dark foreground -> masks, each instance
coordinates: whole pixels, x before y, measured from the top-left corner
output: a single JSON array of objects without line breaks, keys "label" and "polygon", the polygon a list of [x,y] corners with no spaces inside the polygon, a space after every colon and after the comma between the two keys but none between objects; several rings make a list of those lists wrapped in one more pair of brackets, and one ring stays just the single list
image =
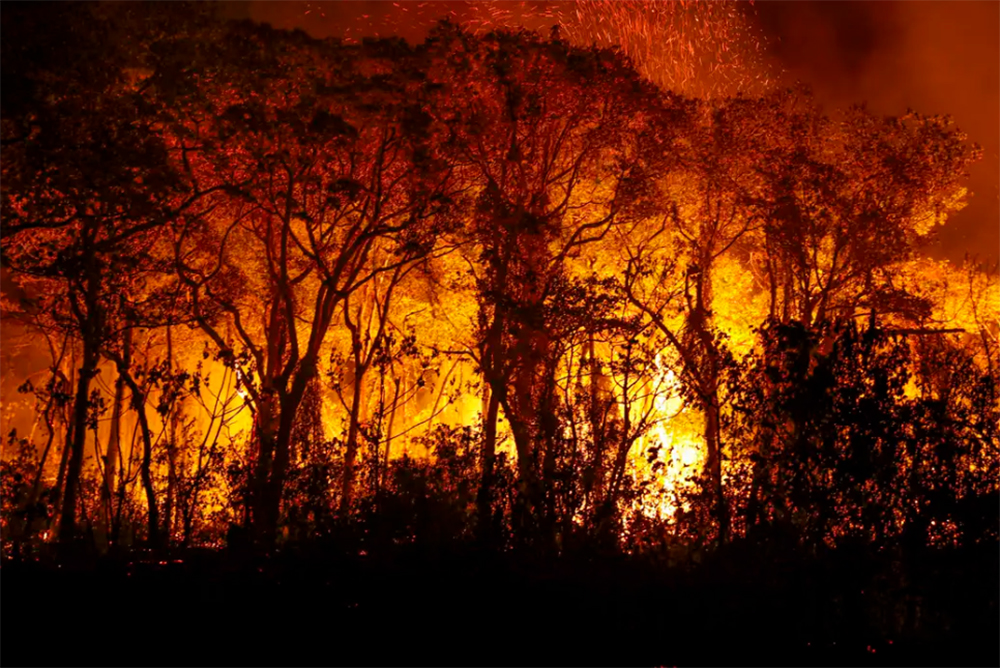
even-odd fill
[{"label": "dark foreground", "polygon": [[331,551],[290,552],[265,560],[219,552],[191,551],[156,557],[138,552],[117,557],[56,562],[2,563],[2,665],[442,665],[1000,665],[997,545],[965,551],[927,551],[905,558],[842,552],[818,557],[730,552],[686,569],[640,558],[563,558],[540,561],[460,549],[435,554],[403,552],[377,557]]}]

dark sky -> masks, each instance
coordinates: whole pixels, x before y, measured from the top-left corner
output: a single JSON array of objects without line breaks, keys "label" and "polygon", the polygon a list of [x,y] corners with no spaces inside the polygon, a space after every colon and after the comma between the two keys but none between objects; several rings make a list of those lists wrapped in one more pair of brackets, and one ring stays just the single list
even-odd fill
[{"label": "dark sky", "polygon": [[[876,113],[903,114],[909,107],[923,114],[950,114],[965,132],[985,149],[983,159],[972,167],[969,187],[974,194],[969,206],[942,229],[940,254],[959,260],[967,252],[995,259],[1000,258],[1000,2],[951,0],[863,1],[758,0],[750,11],[766,38],[768,51],[783,71],[789,84],[797,79],[810,85],[821,101],[833,107],[865,101]],[[357,25],[359,15],[401,12],[408,0],[371,0],[347,2],[255,1],[228,4],[226,12],[273,23],[277,27],[299,27],[321,38],[335,32],[339,22]],[[400,23],[405,37],[419,40],[421,28]]]}]

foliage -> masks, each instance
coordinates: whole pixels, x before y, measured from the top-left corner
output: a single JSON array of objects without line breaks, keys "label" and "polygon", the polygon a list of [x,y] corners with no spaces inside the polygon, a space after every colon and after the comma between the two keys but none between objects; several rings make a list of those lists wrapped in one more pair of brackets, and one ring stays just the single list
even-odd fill
[{"label": "foliage", "polygon": [[996,539],[996,529],[981,513],[997,493],[990,481],[997,475],[998,417],[996,378],[985,373],[955,341],[936,337],[929,341],[850,323],[830,326],[819,332],[796,325],[774,324],[762,331],[762,351],[750,359],[736,399],[733,436],[749,446],[740,456],[747,462],[742,480],[734,486],[749,491],[739,504],[748,536],[775,530],[787,531],[812,548],[856,541],[882,546],[904,543],[914,545],[953,543],[969,544]]},{"label": "foliage", "polygon": [[965,203],[964,170],[980,153],[946,117],[879,117],[860,106],[828,114],[802,89],[723,99],[689,99],[656,87],[616,50],[574,47],[559,35],[505,30],[477,34],[445,21],[417,46],[392,37],[349,44],[246,22],[222,22],[206,7],[57,5],[41,31],[40,15],[18,5],[3,17],[2,258],[5,273],[4,316],[41,335],[50,358],[16,418],[45,426],[47,443],[12,440],[3,461],[26,488],[4,486],[4,528],[16,534],[23,500],[67,546],[82,531],[101,549],[144,542],[153,548],[247,543],[260,552],[328,540],[366,553],[468,547],[546,555],[648,552],[679,562],[743,545],[811,552],[860,543],[874,550],[995,544],[999,414],[995,274],[971,262],[960,270],[925,258],[934,231]]}]

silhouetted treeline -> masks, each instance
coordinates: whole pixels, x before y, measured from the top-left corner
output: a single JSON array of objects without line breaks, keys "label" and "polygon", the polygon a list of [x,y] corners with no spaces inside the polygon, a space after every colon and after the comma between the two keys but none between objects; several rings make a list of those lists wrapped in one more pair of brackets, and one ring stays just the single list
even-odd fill
[{"label": "silhouetted treeline", "polygon": [[973,263],[958,268],[923,256],[936,228],[963,205],[965,168],[979,153],[945,117],[879,117],[860,106],[828,116],[800,89],[722,100],[687,99],[646,82],[613,50],[574,47],[558,37],[509,30],[478,37],[444,22],[420,45],[389,38],[350,44],[215,18],[206,6],[59,4],[39,10],[15,4],[3,14],[3,244],[5,337],[32,369],[5,368],[4,400],[13,407],[3,464],[4,547],[8,554],[34,554],[49,542],[97,548],[219,546],[258,551],[318,541],[356,541],[359,550],[471,542],[493,550],[658,552],[675,564],[728,544],[786,544],[812,552],[858,543],[873,549],[991,545],[997,542],[998,421],[995,274]]},{"label": "silhouetted treeline", "polygon": [[[936,229],[963,206],[965,169],[980,153],[946,117],[880,117],[860,107],[827,114],[801,88],[713,101],[687,98],[652,86],[619,53],[516,30],[477,36],[444,21],[418,46],[391,37],[350,44],[219,18],[204,4],[4,4],[2,16],[2,138],[3,404],[2,548],[6,559],[4,639],[84,601],[100,601],[97,614],[71,617],[59,632],[66,652],[83,651],[114,617],[125,663],[192,661],[180,648],[149,658],[148,633],[187,620],[217,637],[287,637],[293,648],[215,644],[201,661],[286,663],[297,650],[322,652],[330,628],[353,650],[322,662],[585,663],[657,662],[944,662],[956,648],[986,653],[997,623],[998,467],[997,272],[971,261],[960,267],[926,257]],[[399,651],[351,643],[374,628],[400,640]],[[533,660],[518,652],[535,642],[563,651]]]}]

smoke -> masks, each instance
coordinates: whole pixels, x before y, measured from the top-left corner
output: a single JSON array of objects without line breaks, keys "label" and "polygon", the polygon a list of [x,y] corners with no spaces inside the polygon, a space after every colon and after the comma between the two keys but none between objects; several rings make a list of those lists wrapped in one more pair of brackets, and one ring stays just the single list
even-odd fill
[{"label": "smoke", "polygon": [[775,57],[780,61],[789,78],[810,84],[821,101],[835,107],[865,101],[874,112],[897,115],[910,108],[924,114],[949,114],[968,136],[983,147],[983,159],[970,169],[971,203],[942,229],[939,255],[958,260],[967,252],[995,260],[1000,256],[1000,70],[1000,2],[782,2],[757,3],[757,15]]},{"label": "smoke", "polygon": [[[983,160],[971,167],[971,203],[942,229],[938,255],[958,260],[966,253],[978,254],[981,259],[1000,257],[1000,20],[1000,3],[959,1],[890,2],[811,2],[775,0],[755,3],[747,16],[756,16],[770,55],[785,72],[786,84],[798,80],[811,85],[820,101],[834,108],[865,101],[876,112],[898,115],[910,108],[923,114],[950,114],[961,129],[984,148]],[[287,28],[301,28],[318,37],[336,35],[354,37],[375,33],[396,34],[412,40],[421,39],[438,8],[447,7],[455,19],[486,23],[523,23],[529,27],[572,15],[573,2],[417,2],[413,1],[299,2],[269,2],[231,3],[256,20]],[[607,0],[611,14],[619,14],[614,0]]]}]

